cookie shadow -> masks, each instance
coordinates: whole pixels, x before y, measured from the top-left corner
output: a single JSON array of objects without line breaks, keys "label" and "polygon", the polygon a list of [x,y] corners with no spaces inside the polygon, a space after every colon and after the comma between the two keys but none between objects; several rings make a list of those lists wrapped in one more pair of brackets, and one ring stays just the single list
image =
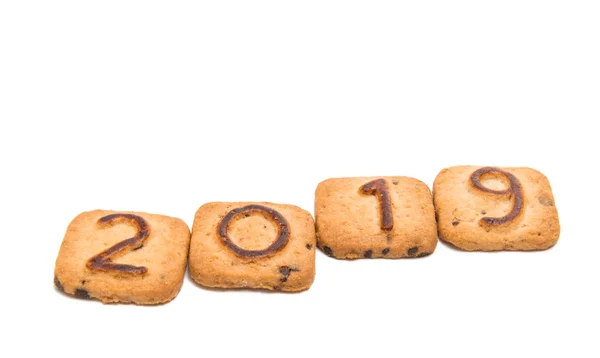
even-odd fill
[{"label": "cookie shadow", "polygon": [[443,238],[439,237],[438,238],[438,243],[443,245],[445,247],[450,249],[454,251],[461,252],[471,252],[458,247],[451,243],[444,240]]},{"label": "cookie shadow", "polygon": [[550,247],[545,249],[527,250],[497,250],[493,251],[473,250],[466,250],[459,247],[449,242],[444,240],[442,237],[438,237],[438,242],[444,246],[454,251],[466,253],[476,253],[491,254],[514,253],[529,254],[533,253],[549,251],[553,249],[556,245],[556,244]]},{"label": "cookie shadow", "polygon": [[200,289],[205,291],[212,292],[222,292],[226,293],[237,292],[251,292],[263,294],[274,295],[280,294],[291,295],[295,295],[300,294],[308,290],[294,291],[272,290],[260,288],[224,288],[203,286],[191,278],[189,270],[187,270],[185,277],[188,282]]},{"label": "cookie shadow", "polygon": [[59,281],[55,278],[53,286],[55,292],[59,294],[72,300],[81,301],[92,301],[101,303],[102,305],[111,306],[123,305],[125,306],[148,307],[162,306],[169,303],[174,300],[177,296],[173,297],[171,300],[164,302],[152,304],[137,304],[133,302],[104,302],[98,298],[92,297],[88,295],[84,296],[83,294],[77,295],[70,294],[65,292],[62,286]]},{"label": "cookie shadow", "polygon": [[61,296],[66,297],[73,300],[80,301],[91,301],[96,299],[90,298],[88,298],[80,297],[66,293],[63,289],[58,287],[55,285],[53,285],[53,287],[54,291],[61,295]]}]

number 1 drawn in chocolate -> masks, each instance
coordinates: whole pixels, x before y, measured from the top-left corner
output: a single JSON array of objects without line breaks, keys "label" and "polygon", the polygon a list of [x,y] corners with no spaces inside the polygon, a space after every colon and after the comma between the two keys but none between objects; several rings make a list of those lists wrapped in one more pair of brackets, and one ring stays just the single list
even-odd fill
[{"label": "number 1 drawn in chocolate", "polygon": [[391,201],[388,188],[385,179],[376,179],[365,184],[361,186],[360,190],[363,194],[370,195],[375,195],[377,198],[379,203],[381,214],[381,222],[380,226],[382,230],[390,231],[393,227],[393,223],[392,208]]}]

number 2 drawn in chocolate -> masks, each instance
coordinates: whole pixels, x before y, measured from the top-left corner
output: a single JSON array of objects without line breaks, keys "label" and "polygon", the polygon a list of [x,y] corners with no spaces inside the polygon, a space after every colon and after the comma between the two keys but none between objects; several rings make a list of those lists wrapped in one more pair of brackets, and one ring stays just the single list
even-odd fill
[{"label": "number 2 drawn in chocolate", "polygon": [[101,271],[105,272],[112,271],[137,275],[147,273],[147,268],[145,267],[111,263],[113,258],[134,250],[140,249],[143,245],[145,241],[149,236],[149,228],[147,223],[142,217],[131,214],[119,214],[106,215],[98,220],[98,224],[103,225],[112,225],[120,223],[129,222],[133,223],[137,228],[137,233],[131,238],[121,241],[109,248],[94,256],[87,261],[86,267],[91,270]]}]

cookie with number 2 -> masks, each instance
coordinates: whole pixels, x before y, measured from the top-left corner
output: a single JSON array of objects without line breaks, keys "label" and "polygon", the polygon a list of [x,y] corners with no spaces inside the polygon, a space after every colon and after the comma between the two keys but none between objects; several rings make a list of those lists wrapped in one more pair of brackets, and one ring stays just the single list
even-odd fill
[{"label": "cookie with number 2", "polygon": [[434,182],[434,198],[440,238],[462,249],[470,251],[529,250],[542,250],[553,246],[559,238],[560,228],[557,211],[549,181],[542,173],[530,168],[508,168],[465,166],[457,166],[441,170]]},{"label": "cookie with number 2", "polygon": [[189,227],[180,219],[159,215],[135,212],[120,212],[96,210],[79,214],[69,225],[61,246],[55,267],[55,285],[66,293],[83,298],[96,298],[106,303],[113,302],[130,302],[138,304],[157,304],[169,301],[177,295],[182,285],[185,271],[190,239]]}]

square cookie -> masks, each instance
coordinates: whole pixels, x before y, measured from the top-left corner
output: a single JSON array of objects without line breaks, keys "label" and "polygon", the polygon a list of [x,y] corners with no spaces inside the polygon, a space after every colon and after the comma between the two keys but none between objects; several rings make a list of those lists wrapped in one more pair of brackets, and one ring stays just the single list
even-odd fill
[{"label": "square cookie", "polygon": [[57,287],[68,294],[84,298],[97,298],[105,303],[116,302],[130,302],[138,304],[157,304],[172,300],[178,294],[183,282],[191,233],[186,223],[179,219],[166,216],[135,212],[121,212],[96,210],[79,214],[69,225],[56,261],[54,282]]},{"label": "square cookie", "polygon": [[202,205],[196,213],[193,225],[189,261],[189,271],[192,279],[203,286],[226,288],[254,288],[287,291],[298,291],[308,289],[314,280],[315,272],[315,237],[314,222],[310,213],[295,206],[269,203],[233,202],[213,202]]},{"label": "square cookie", "polygon": [[441,170],[434,181],[434,198],[440,238],[462,249],[470,251],[527,250],[542,250],[553,246],[558,240],[560,229],[558,215],[549,181],[543,174],[531,168],[505,168],[470,166],[457,166]]},{"label": "square cookie", "polygon": [[317,231],[318,245],[328,256],[344,259],[422,257],[433,253],[437,244],[437,233],[431,192],[426,184],[416,179],[408,177],[396,176],[392,177],[364,177],[327,179],[317,186],[315,196],[315,215]]}]

